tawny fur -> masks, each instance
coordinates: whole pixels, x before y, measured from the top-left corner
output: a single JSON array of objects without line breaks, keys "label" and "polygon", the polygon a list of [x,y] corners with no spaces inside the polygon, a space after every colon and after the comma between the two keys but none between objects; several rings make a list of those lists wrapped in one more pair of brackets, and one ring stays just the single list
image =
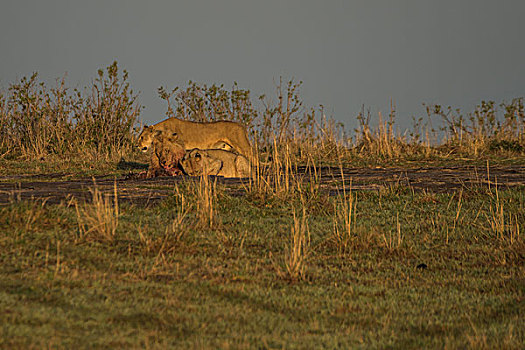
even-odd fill
[{"label": "tawny fur", "polygon": [[186,154],[180,163],[182,168],[185,173],[192,176],[211,175],[229,177],[250,177],[250,163],[246,157],[240,154],[233,152],[220,149],[209,149],[205,150],[199,149],[194,149],[186,153]]},{"label": "tawny fur", "polygon": [[153,140],[157,130],[170,135],[176,134],[181,142],[185,145],[185,150],[190,150],[195,148],[202,149],[206,149],[221,148],[226,150],[235,149],[236,152],[243,155],[251,161],[253,161],[254,153],[247,135],[246,128],[240,123],[228,121],[222,121],[201,123],[182,120],[175,118],[169,118],[154,125],[145,127],[139,137],[138,146],[143,152],[147,152],[153,145]]},{"label": "tawny fur", "polygon": [[179,162],[185,156],[185,148],[183,143],[181,142],[176,134],[167,134],[160,131],[156,131],[152,143],[153,149],[151,155],[149,168],[147,173],[147,177],[154,177],[163,174],[174,176],[182,173],[179,166]]}]

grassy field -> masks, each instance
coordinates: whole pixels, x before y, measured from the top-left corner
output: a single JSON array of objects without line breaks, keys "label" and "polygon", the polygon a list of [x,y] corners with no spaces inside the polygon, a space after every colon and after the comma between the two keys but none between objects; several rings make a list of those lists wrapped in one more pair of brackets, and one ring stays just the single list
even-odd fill
[{"label": "grassy field", "polygon": [[329,196],[299,188],[272,195],[254,189],[241,196],[232,196],[213,183],[198,179],[181,182],[169,199],[149,208],[127,205],[92,189],[93,202],[46,205],[40,201],[16,202],[0,208],[0,299],[1,347],[6,348],[137,348],[194,347],[203,348],[333,348],[337,347],[396,348],[521,348],[525,340],[524,318],[525,304],[525,245],[522,233],[525,221],[525,188],[503,191],[493,187],[443,194],[416,192],[401,187],[375,192],[357,192],[341,187],[341,196]]},{"label": "grassy field", "polygon": [[[351,135],[319,110],[304,108],[297,93],[301,83],[279,83],[273,102],[261,96],[262,108],[250,99],[250,92],[235,85],[231,90],[189,82],[187,89],[159,89],[160,98],[167,102],[167,116],[201,121],[220,119],[235,120],[245,124],[262,160],[272,159],[254,179],[235,193],[207,178],[187,178],[170,188],[171,196],[153,205],[134,205],[118,199],[119,187],[105,193],[92,185],[88,202],[72,198],[52,205],[41,199],[19,201],[14,194],[10,203],[0,206],[0,348],[31,348],[377,348],[497,348],[522,349],[525,342],[525,187],[501,188],[495,181],[438,193],[395,184],[365,191],[352,189],[352,178],[339,178],[337,194],[321,191],[316,168],[328,164],[344,167],[424,166],[430,164],[474,164],[525,165],[525,114],[522,98],[498,105],[484,101],[470,114],[439,106],[427,106],[427,120],[416,119],[410,133],[395,132],[395,107],[374,125],[365,109],[357,117],[359,128]],[[92,88],[70,91],[60,79],[54,89],[38,83],[36,74],[10,86],[6,94],[0,93],[0,178],[13,183],[33,180],[44,173],[44,181],[91,178],[94,174],[122,177],[130,171],[137,173],[147,166],[147,159],[133,151],[140,108],[127,80],[127,72],[120,73],[116,63],[99,72]],[[311,166],[307,182],[298,181],[296,166]],[[437,117],[441,127],[431,127]]]}]

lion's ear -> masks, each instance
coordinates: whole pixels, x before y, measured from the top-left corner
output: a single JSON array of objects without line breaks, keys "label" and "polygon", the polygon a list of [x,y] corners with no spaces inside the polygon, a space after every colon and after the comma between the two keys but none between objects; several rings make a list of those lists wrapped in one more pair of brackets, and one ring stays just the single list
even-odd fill
[{"label": "lion's ear", "polygon": [[220,171],[223,166],[223,162],[219,159],[214,159],[208,164],[207,165],[207,169],[208,175],[217,175]]}]

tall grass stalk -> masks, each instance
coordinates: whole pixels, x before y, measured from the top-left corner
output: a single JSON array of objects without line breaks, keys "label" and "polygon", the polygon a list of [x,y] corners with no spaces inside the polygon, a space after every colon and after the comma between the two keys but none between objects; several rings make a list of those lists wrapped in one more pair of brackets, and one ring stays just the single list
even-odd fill
[{"label": "tall grass stalk", "polygon": [[113,193],[104,193],[99,190],[96,183],[94,179],[94,185],[90,190],[92,197],[91,203],[86,203],[81,205],[75,203],[79,233],[78,240],[88,240],[113,241],[116,235],[116,231],[119,223],[119,209],[117,188],[116,181],[114,184]]},{"label": "tall grass stalk", "polygon": [[272,148],[272,161],[267,163],[262,163],[257,158],[253,168],[253,175],[250,180],[248,189],[250,193],[263,197],[274,196],[283,199],[288,197],[296,191],[300,181],[297,176],[297,161],[291,154],[288,142],[279,147],[276,138]]},{"label": "tall grass stalk", "polygon": [[[463,203],[462,202],[463,193],[463,189],[461,189],[459,194],[458,201],[456,209],[456,214],[453,221],[452,234],[455,234],[457,225],[459,220],[462,207]],[[447,225],[446,242],[447,245],[449,242],[449,230]]]},{"label": "tall grass stalk", "polygon": [[292,280],[299,280],[304,278],[305,274],[310,245],[310,234],[308,224],[308,218],[306,213],[306,209],[303,202],[300,217],[296,214],[296,208],[293,209],[293,224],[290,231],[290,243],[287,245],[285,255],[284,262],[286,273],[286,277]]},{"label": "tall grass stalk", "polygon": [[359,114],[357,118],[360,124],[360,130],[356,130],[356,149],[359,154],[366,154],[388,159],[394,158],[398,158],[409,151],[409,144],[407,140],[399,136],[395,136],[393,130],[395,122],[395,109],[392,103],[388,121],[383,121],[383,117],[381,112],[378,113],[379,121],[377,128],[373,129],[370,125],[371,120],[369,110],[366,118],[364,115],[364,110]]},{"label": "tall grass stalk", "polygon": [[196,205],[196,209],[198,225],[202,227],[213,228],[217,223],[217,214],[216,210],[217,196],[216,177],[212,182],[208,175],[201,175],[197,184],[195,182]]},{"label": "tall grass stalk", "polygon": [[186,231],[184,221],[188,215],[189,211],[191,210],[191,206],[187,202],[186,198],[183,192],[179,190],[178,185],[175,189],[175,196],[179,199],[180,205],[176,211],[173,219],[170,224],[166,228],[166,233],[175,236],[176,241],[180,240]]},{"label": "tall grass stalk", "polygon": [[495,189],[494,203],[489,204],[489,215],[487,215],[487,220],[489,224],[491,231],[496,235],[497,239],[507,243],[511,245],[520,240],[520,224],[517,215],[512,215],[505,212],[503,200],[500,197],[498,187],[496,182]]},{"label": "tall grass stalk", "polygon": [[399,213],[396,213],[396,234],[394,235],[393,236],[392,231],[389,231],[388,236],[383,232],[382,234],[383,242],[388,251],[392,252],[393,251],[397,250],[400,248],[403,241],[402,233],[401,229],[401,225],[399,221]]},{"label": "tall grass stalk", "polygon": [[350,179],[350,187],[347,192],[342,166],[341,164],[342,193],[343,194],[336,199],[333,221],[333,237],[340,254],[347,254],[350,248],[350,244],[356,232],[356,217],[357,199],[352,192],[352,185]]}]

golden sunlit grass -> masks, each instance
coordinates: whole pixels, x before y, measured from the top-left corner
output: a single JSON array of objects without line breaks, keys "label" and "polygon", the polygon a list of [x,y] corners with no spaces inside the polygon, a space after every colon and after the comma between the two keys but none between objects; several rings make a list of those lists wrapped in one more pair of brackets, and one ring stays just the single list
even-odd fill
[{"label": "golden sunlit grass", "polygon": [[493,199],[489,205],[489,212],[486,216],[491,229],[498,239],[511,245],[520,240],[520,226],[518,218],[518,214],[507,213],[505,209],[505,203],[500,198],[498,186],[496,182],[495,188],[495,192],[491,199]]},{"label": "golden sunlit grass", "polygon": [[335,205],[333,221],[334,230],[334,240],[341,254],[349,253],[351,249],[351,243],[356,234],[356,222],[357,200],[357,196],[352,193],[351,182],[348,190],[345,185],[345,181],[343,173],[341,171],[342,187],[342,192],[339,197],[335,201]]},{"label": "golden sunlit grass", "polygon": [[178,186],[175,189],[175,193],[174,195],[177,200],[180,201],[180,205],[176,209],[173,219],[170,224],[167,225],[166,229],[166,233],[174,237],[178,242],[187,231],[185,220],[192,209],[186,198],[186,196],[183,191],[180,190]]},{"label": "golden sunlit grass", "polygon": [[290,230],[290,236],[289,241],[286,245],[284,256],[284,267],[285,271],[278,270],[278,274],[293,281],[303,279],[305,276],[310,246],[310,233],[308,225],[308,218],[303,202],[302,205],[300,214],[297,214],[295,208],[293,208],[293,223]]},{"label": "golden sunlit grass", "polygon": [[115,62],[104,70],[100,69],[92,86],[83,90],[69,89],[65,84],[65,79],[57,79],[56,87],[50,87],[39,81],[37,72],[28,78],[24,77],[17,83],[11,84],[6,95],[0,92],[0,160],[4,158],[16,158],[26,160],[37,160],[55,156],[88,159],[92,162],[117,159],[130,153],[134,146],[135,138],[133,128],[137,122],[141,107],[136,102],[137,97],[130,88],[126,71],[119,72],[118,66]]},{"label": "golden sunlit grass", "polygon": [[94,180],[94,185],[90,190],[92,197],[91,202],[82,204],[75,203],[78,225],[78,240],[88,240],[92,239],[96,240],[111,241],[115,239],[116,232],[119,222],[119,213],[118,198],[116,181],[114,185],[114,190],[112,194],[104,193],[99,190]]},{"label": "golden sunlit grass", "polygon": [[216,179],[212,180],[207,176],[204,175],[199,177],[198,182],[194,182],[196,199],[196,212],[199,225],[210,228],[217,225],[216,210],[217,194]]},{"label": "golden sunlit grass", "polygon": [[[280,81],[276,87],[275,96],[262,96],[255,102],[249,90],[243,90],[235,84],[230,91],[221,86],[190,82],[186,89],[176,88],[170,91],[160,87],[159,96],[168,104],[167,116],[199,121],[232,120],[246,125],[257,153],[264,156],[264,164],[270,158],[278,164],[272,168],[273,174],[258,170],[265,177],[272,176],[276,183],[276,191],[286,191],[287,161],[295,159],[303,164],[313,158],[317,164],[335,163],[339,160],[372,162],[407,159],[444,159],[489,157],[496,154],[520,156],[525,152],[525,111],[522,97],[498,105],[492,101],[484,101],[469,113],[438,105],[426,105],[426,115],[414,119],[412,130],[399,130],[396,124],[396,108],[393,100],[386,120],[380,111],[377,116],[377,124],[365,107],[356,117],[359,126],[350,134],[341,123],[326,117],[323,108],[313,109],[305,108],[299,94],[301,84],[292,80],[287,82]],[[116,62],[100,71],[92,86],[80,91],[68,89],[63,79],[58,81],[55,88],[38,82],[36,74],[11,85],[6,93],[0,93],[0,159],[35,160],[69,157],[73,161],[81,159],[93,162],[135,157],[133,151],[139,115],[141,108],[128,82],[128,72],[119,72]],[[264,182],[256,184],[260,190]]]}]

